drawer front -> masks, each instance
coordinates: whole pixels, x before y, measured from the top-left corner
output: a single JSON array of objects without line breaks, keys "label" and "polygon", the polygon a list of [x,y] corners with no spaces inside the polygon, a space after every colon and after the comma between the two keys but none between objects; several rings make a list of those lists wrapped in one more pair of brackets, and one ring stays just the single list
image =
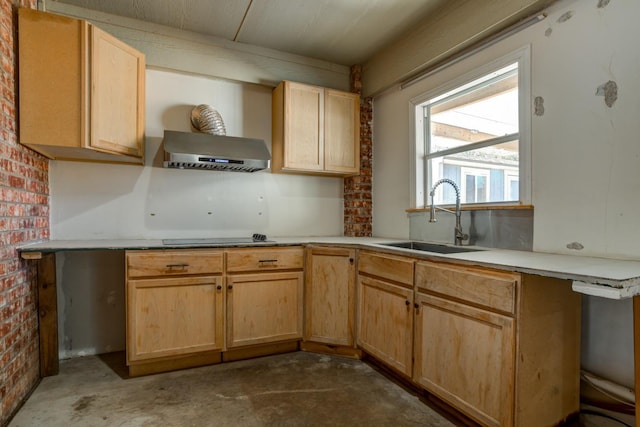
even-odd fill
[{"label": "drawer front", "polygon": [[226,262],[227,272],[269,271],[274,270],[283,270],[302,269],[304,264],[304,249],[301,247],[290,247],[286,248],[254,248],[232,249],[226,251]]},{"label": "drawer front", "polygon": [[177,250],[163,251],[145,250],[143,251],[126,251],[126,259],[127,277],[131,278],[140,277],[168,276],[187,275],[216,274],[221,274],[223,270],[223,251],[219,250]]},{"label": "drawer front", "polygon": [[420,292],[430,292],[450,297],[484,307],[511,314],[515,314],[516,286],[521,277],[517,274],[501,272],[479,268],[456,266],[421,261],[416,263],[416,289]]},{"label": "drawer front", "polygon": [[361,252],[358,262],[358,270],[359,272],[385,279],[413,287],[414,259],[384,254],[365,252]]}]

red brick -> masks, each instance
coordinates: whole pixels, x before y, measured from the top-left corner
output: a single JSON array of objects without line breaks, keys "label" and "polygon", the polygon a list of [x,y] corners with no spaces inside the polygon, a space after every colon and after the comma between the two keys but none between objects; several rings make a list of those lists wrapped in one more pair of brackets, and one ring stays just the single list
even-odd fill
[{"label": "red brick", "polygon": [[[372,167],[372,131],[373,103],[371,98],[361,99],[360,122],[360,175],[355,177],[345,178],[344,183],[344,236],[371,236],[372,230],[372,185],[371,181]],[[361,94],[361,66],[352,66],[351,71],[351,88],[354,93]]]},{"label": "red brick", "polygon": [[35,8],[37,0],[0,0],[0,227],[0,425],[6,424],[10,416],[38,380],[38,340],[36,302],[35,270],[33,263],[21,259],[15,247],[34,240],[46,239],[49,235],[49,206],[48,161],[37,153],[18,144],[17,136],[16,75],[15,63],[16,59],[16,8],[20,6]]}]

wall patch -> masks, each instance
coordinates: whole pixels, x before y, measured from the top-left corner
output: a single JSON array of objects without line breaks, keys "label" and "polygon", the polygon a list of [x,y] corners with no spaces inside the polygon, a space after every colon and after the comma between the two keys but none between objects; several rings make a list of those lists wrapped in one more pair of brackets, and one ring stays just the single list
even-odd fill
[{"label": "wall patch", "polygon": [[617,99],[618,95],[618,88],[616,82],[610,80],[603,84],[598,87],[596,93],[597,96],[604,96],[605,100],[605,104],[610,108],[613,106]]},{"label": "wall patch", "polygon": [[600,8],[605,8],[610,2],[610,0],[599,0],[598,3],[597,7]]},{"label": "wall patch", "polygon": [[540,96],[536,96],[534,100],[534,112],[536,116],[543,116],[544,114],[544,101],[543,97]]},{"label": "wall patch", "polygon": [[584,249],[584,246],[578,242],[572,242],[566,245],[567,249],[577,250],[581,250]]},{"label": "wall patch", "polygon": [[574,12],[572,11],[567,11],[558,18],[557,21],[559,23],[563,23],[567,21],[573,17]]}]

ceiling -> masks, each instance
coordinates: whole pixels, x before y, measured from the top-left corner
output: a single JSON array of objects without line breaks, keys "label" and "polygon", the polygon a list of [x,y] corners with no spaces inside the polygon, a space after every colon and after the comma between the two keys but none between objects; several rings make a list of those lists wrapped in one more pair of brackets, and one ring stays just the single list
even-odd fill
[{"label": "ceiling", "polygon": [[395,41],[404,33],[416,26],[429,15],[445,5],[448,0],[111,0],[49,0],[81,7],[213,36],[228,40],[277,50],[348,66],[366,62],[377,51]]}]

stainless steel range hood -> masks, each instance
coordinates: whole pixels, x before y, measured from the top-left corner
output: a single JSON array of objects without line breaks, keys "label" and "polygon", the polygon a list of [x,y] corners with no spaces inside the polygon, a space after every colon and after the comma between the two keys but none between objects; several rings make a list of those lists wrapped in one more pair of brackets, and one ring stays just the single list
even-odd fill
[{"label": "stainless steel range hood", "polygon": [[204,133],[172,131],[165,129],[163,143],[165,154],[164,168],[216,170],[246,172],[253,172],[269,168],[271,156],[264,140],[216,135]]}]

